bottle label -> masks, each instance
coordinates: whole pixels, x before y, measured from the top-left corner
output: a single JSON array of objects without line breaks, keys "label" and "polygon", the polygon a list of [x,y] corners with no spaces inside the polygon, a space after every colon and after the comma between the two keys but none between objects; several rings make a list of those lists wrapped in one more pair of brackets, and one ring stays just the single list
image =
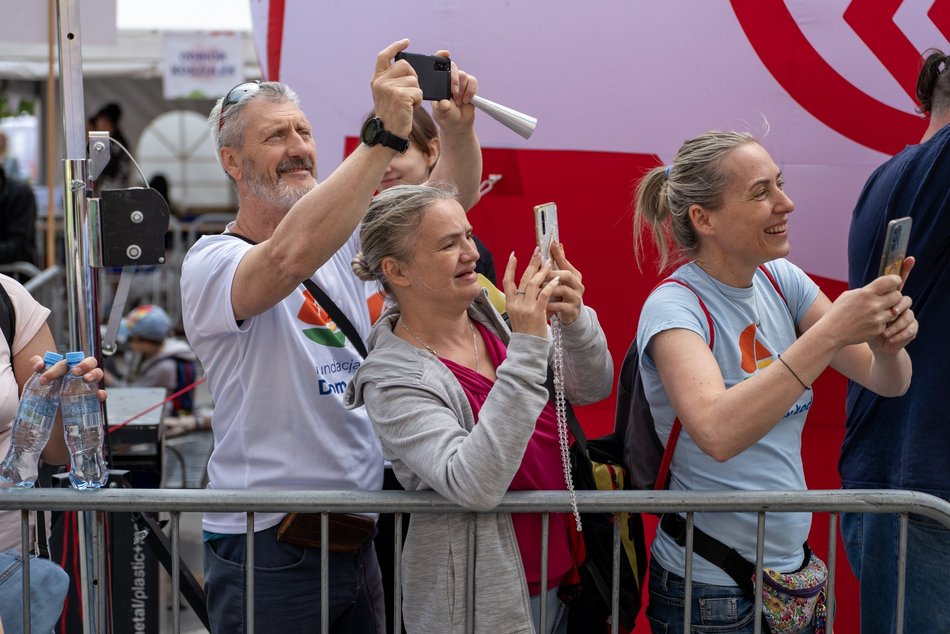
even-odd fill
[{"label": "bottle label", "polygon": [[29,419],[32,422],[40,423],[45,418],[54,417],[59,404],[56,400],[40,395],[30,394],[24,396],[20,405],[21,418]]},{"label": "bottle label", "polygon": [[100,413],[100,402],[97,394],[90,394],[79,398],[64,400],[64,410],[68,410],[69,415],[80,416],[88,414],[96,414]]}]

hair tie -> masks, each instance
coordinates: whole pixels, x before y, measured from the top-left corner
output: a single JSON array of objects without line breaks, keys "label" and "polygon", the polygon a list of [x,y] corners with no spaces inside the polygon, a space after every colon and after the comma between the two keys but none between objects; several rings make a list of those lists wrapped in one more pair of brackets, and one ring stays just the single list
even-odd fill
[{"label": "hair tie", "polygon": [[671,165],[669,166],[667,166],[665,170],[665,176],[666,180],[669,180],[671,170],[673,166]]}]

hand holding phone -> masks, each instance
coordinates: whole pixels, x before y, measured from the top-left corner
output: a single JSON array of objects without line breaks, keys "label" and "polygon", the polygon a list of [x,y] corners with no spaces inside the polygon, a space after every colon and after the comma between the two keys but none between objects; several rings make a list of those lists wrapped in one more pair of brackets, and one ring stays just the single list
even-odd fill
[{"label": "hand holding phone", "polygon": [[912,222],[912,217],[905,217],[892,220],[887,225],[879,272],[879,276],[895,274],[900,276],[903,261],[906,254]]},{"label": "hand holding phone", "polygon": [[534,206],[535,227],[537,244],[540,250],[542,263],[547,262],[550,258],[550,249],[552,242],[559,242],[557,211],[557,207],[555,203],[552,202]]},{"label": "hand holding phone", "polygon": [[415,71],[422,91],[424,100],[437,101],[445,99],[451,99],[451,60],[447,57],[401,52],[395,55],[395,60],[406,60]]}]

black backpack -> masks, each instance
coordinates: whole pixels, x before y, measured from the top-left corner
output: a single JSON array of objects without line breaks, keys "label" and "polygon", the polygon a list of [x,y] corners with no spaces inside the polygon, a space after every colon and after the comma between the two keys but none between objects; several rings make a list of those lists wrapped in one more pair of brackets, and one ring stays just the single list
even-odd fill
[{"label": "black backpack", "polygon": [[[646,547],[642,519],[638,513],[623,512],[617,513],[596,512],[581,514],[583,531],[579,536],[572,528],[571,537],[581,541],[584,554],[583,561],[578,562],[578,584],[564,583],[560,598],[571,607],[568,613],[568,633],[596,634],[609,631],[612,597],[613,561],[613,534],[615,522],[620,522],[621,552],[620,558],[618,615],[620,626],[627,631],[632,630],[642,604],[642,588],[646,570]],[[628,473],[623,463],[623,436],[613,433],[587,440],[569,402],[567,408],[567,419],[575,441],[570,450],[573,482],[576,490],[601,490],[612,491],[630,489]],[[553,394],[553,377],[549,377],[549,391]],[[580,545],[574,544],[575,554],[581,550]]]}]

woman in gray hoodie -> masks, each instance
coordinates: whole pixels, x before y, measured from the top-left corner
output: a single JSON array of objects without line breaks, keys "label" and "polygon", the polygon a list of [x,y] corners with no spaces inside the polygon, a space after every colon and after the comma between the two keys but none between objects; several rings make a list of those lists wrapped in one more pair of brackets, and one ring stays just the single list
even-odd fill
[{"label": "woman in gray hoodie", "polygon": [[[365,405],[399,481],[409,491],[433,489],[449,500],[480,513],[475,520],[474,624],[476,633],[536,632],[541,600],[547,603],[549,632],[564,631],[567,611],[557,598],[558,585],[573,569],[568,533],[576,529],[568,514],[551,515],[548,578],[540,579],[540,520],[539,516],[483,513],[494,509],[508,490],[564,490],[565,482],[555,413],[545,383],[551,346],[547,319],[557,313],[561,323],[565,392],[569,401],[580,404],[599,401],[611,392],[613,369],[604,334],[593,310],[583,305],[581,275],[565,258],[562,245],[554,244],[551,251],[556,270],[535,251],[517,285],[515,279],[516,258],[510,255],[503,282],[510,328],[489,302],[474,273],[478,255],[471,238],[472,229],[452,192],[425,186],[397,186],[380,193],[370,206],[361,230],[362,251],[354,258],[353,269],[362,280],[379,280],[396,303],[373,328],[369,342],[370,353],[347,389],[348,406]],[[412,518],[403,558],[404,616],[408,632],[464,632],[467,567],[467,515],[415,513]]]}]

